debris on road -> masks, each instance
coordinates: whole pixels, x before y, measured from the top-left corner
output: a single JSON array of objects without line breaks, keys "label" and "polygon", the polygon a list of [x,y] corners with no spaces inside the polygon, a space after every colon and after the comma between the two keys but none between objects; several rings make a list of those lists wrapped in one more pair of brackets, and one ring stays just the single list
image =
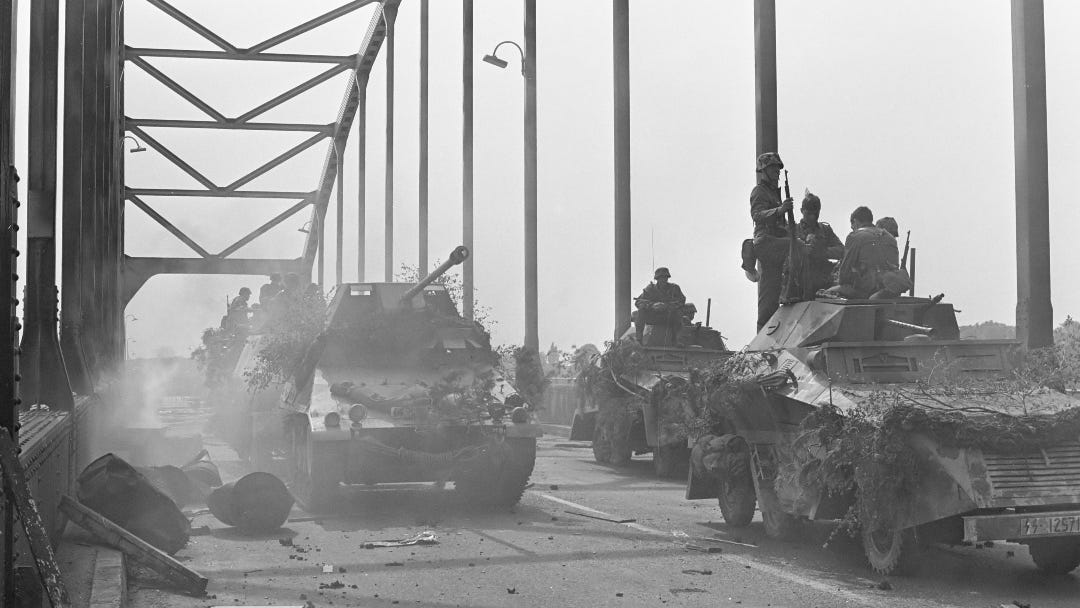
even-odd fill
[{"label": "debris on road", "polygon": [[709,575],[713,575],[713,570],[703,569],[686,569],[681,571],[684,574],[690,574]]},{"label": "debris on road", "polygon": [[550,490],[555,491],[559,490],[559,486],[556,484],[551,484],[549,487]]},{"label": "debris on road", "polygon": [[439,543],[437,536],[433,531],[423,531],[411,537],[402,539],[381,541],[369,542],[363,544],[364,549],[411,546],[418,545],[434,545]]},{"label": "debris on road", "polygon": [[404,563],[400,562],[390,562],[385,564],[386,567],[399,567],[404,566]]},{"label": "debris on road", "polygon": [[169,554],[174,554],[188,543],[190,524],[173,499],[156,487],[141,473],[121,458],[109,453],[91,462],[77,478],[77,502],[144,541]]},{"label": "debris on road", "polygon": [[717,553],[722,553],[722,547],[708,547],[689,543],[685,545],[685,549],[696,551],[712,554]]},{"label": "debris on road", "polygon": [[212,492],[207,499],[207,505],[215,517],[227,525],[236,527],[246,534],[278,530],[286,521],[295,501],[283,482],[271,473],[255,472],[247,475],[235,482],[223,485]]},{"label": "debris on road", "polygon": [[894,589],[891,584],[888,580],[883,580],[877,584],[876,587],[878,590],[887,591]]},{"label": "debris on road", "polygon": [[510,594],[516,594],[518,593],[516,589],[517,588],[507,588],[507,593]]},{"label": "debris on road", "polygon": [[160,574],[181,588],[195,595],[203,595],[209,580],[197,572],[188,568],[165,553],[86,506],[65,495],[61,497],[60,510],[72,522],[82,527],[108,545],[115,547],[142,564]]},{"label": "debris on road", "polygon": [[292,538],[281,538],[277,540],[281,546],[293,546],[293,543]]},{"label": "debris on road", "polygon": [[323,564],[322,567],[322,572],[325,574],[330,573],[334,573],[335,569],[333,565],[331,564]]},{"label": "debris on road", "polygon": [[573,515],[620,524],[637,522],[635,518],[627,518],[605,517],[597,515],[589,514],[571,510],[565,510],[566,513]]}]

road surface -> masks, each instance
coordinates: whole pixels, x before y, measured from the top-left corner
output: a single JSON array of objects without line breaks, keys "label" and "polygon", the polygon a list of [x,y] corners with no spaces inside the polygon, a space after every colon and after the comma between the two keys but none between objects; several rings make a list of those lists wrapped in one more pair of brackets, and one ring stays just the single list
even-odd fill
[{"label": "road surface", "polygon": [[[511,511],[478,511],[465,505],[452,490],[418,485],[389,489],[349,489],[335,514],[308,514],[296,507],[287,526],[274,534],[246,538],[208,514],[195,516],[193,527],[208,526],[208,533],[193,538],[177,557],[209,578],[208,598],[192,598],[167,589],[148,572],[137,568],[129,580],[131,606],[202,608],[209,606],[401,606],[450,607],[675,606],[812,607],[857,606],[909,608],[934,606],[997,607],[1017,602],[1037,608],[1080,606],[1080,574],[1051,578],[1036,573],[1024,546],[999,544],[988,548],[931,548],[918,576],[881,578],[868,571],[857,542],[843,539],[822,547],[832,528],[826,525],[807,526],[793,543],[766,539],[759,520],[740,531],[723,525],[715,501],[684,501],[682,482],[654,479],[648,456],[636,458],[629,468],[615,470],[595,463],[588,445],[549,435],[541,440],[533,483],[519,506]],[[438,545],[365,549],[364,542],[410,537],[424,530],[436,533]],[[226,478],[236,478],[244,472],[229,448],[207,441]],[[596,517],[634,521],[616,524]]]}]

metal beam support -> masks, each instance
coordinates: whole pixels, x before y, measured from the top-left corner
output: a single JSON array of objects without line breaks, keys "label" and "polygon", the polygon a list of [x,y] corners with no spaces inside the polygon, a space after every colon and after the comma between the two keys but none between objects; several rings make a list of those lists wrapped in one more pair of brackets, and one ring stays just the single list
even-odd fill
[{"label": "metal beam support", "polygon": [[28,131],[28,232],[27,278],[20,366],[24,399],[29,404],[46,404],[53,408],[72,411],[74,404],[59,343],[56,268],[56,164],[57,142],[59,0],[35,0],[31,5]]},{"label": "metal beam support", "polygon": [[301,274],[307,268],[301,259],[252,259],[230,258],[221,259],[138,257],[124,256],[122,267],[123,286],[122,301],[125,307],[147,280],[156,275],[163,274],[196,274],[209,275],[216,274],[239,275],[268,275],[274,273],[285,274],[291,272]]},{"label": "metal beam support", "polygon": [[1012,37],[1017,255],[1017,338],[1023,340],[1030,349],[1053,345],[1053,313],[1051,296],[1047,122],[1044,11],[1042,0],[1012,0]]},{"label": "metal beam support", "polygon": [[297,85],[237,117],[234,122],[243,123],[274,108],[291,99],[348,70],[350,66],[344,65],[335,65],[329,69]]},{"label": "metal beam support", "polygon": [[537,56],[536,34],[536,0],[525,0],[525,22],[524,26],[525,48],[525,60],[524,160],[525,203],[524,207],[525,309],[526,332],[524,346],[535,353],[539,353],[538,318],[538,271],[537,206]]},{"label": "metal beam support", "polygon": [[127,188],[127,195],[148,196],[195,197],[216,198],[248,198],[297,199],[309,197],[313,192],[293,191],[230,191],[222,189],[213,190],[154,188]]},{"label": "metal beam support", "polygon": [[190,248],[201,257],[206,258],[212,257],[210,253],[179,228],[168,220],[139,197],[134,195],[129,194],[128,199],[152,219]]},{"label": "metal beam support", "polygon": [[632,288],[631,283],[631,220],[632,216],[631,195],[630,87],[630,47],[629,0],[614,0],[613,5],[614,156],[614,339],[618,340],[630,325]]},{"label": "metal beam support", "polygon": [[[0,43],[0,258],[3,264],[3,276],[0,282],[0,300],[3,304],[5,318],[0,323],[0,433],[9,433],[14,445],[18,445],[17,419],[18,397],[16,344],[18,331],[18,322],[15,315],[16,282],[14,248],[16,244],[14,225],[18,218],[16,194],[17,175],[14,164],[14,146],[16,81],[17,19],[18,13],[17,0],[0,0]],[[14,580],[15,566],[14,536],[15,530],[15,509],[6,491],[3,511],[2,548],[2,604],[13,606],[17,603]]]},{"label": "metal beam support", "polygon": [[216,184],[178,156],[163,144],[138,127],[133,125],[128,125],[127,129],[142,139],[143,143],[147,144],[153,149],[163,156],[172,163],[205,187],[209,189],[216,189],[220,188]]},{"label": "metal beam support", "polygon": [[419,276],[426,276],[428,272],[429,220],[428,214],[429,196],[429,0],[420,0],[420,41],[419,128],[418,214],[419,232],[418,258]]},{"label": "metal beam support", "polygon": [[64,112],[63,189],[61,283],[63,287],[61,307],[61,347],[68,369],[72,387],[77,394],[86,395],[93,391],[93,381],[83,352],[82,339],[84,324],[83,292],[85,281],[81,260],[85,250],[83,240],[91,237],[83,232],[84,172],[89,170],[89,159],[83,156],[84,148],[83,113],[86,101],[83,97],[84,90],[84,14],[88,12],[84,0],[65,0]]},{"label": "metal beam support", "polygon": [[344,158],[345,148],[344,144],[334,150],[337,162],[336,207],[335,272],[335,285],[340,285],[343,281],[344,214],[344,193],[343,188]]},{"label": "metal beam support", "polygon": [[290,207],[240,239],[214,256],[218,258],[225,258],[235,252],[284,221],[297,213],[310,204],[310,201],[305,199]]},{"label": "metal beam support", "polygon": [[474,320],[474,267],[473,260],[475,256],[474,245],[474,169],[473,146],[474,135],[473,122],[473,87],[474,67],[473,62],[474,10],[473,0],[463,0],[463,36],[462,71],[463,87],[462,110],[463,115],[462,128],[462,210],[463,244],[471,252],[463,263],[463,315],[470,320]]},{"label": "metal beam support", "polygon": [[357,232],[357,281],[364,282],[366,273],[366,170],[366,138],[367,108],[366,103],[368,79],[366,75],[361,79],[356,81],[358,99],[357,104],[357,129],[356,142],[358,173],[357,205],[358,209]]},{"label": "metal beam support", "polygon": [[385,130],[384,222],[384,280],[388,282],[393,281],[394,229],[394,114],[395,34],[396,7],[392,10],[388,10],[384,13],[388,24],[386,41]]},{"label": "metal beam support", "polygon": [[323,133],[317,133],[289,149],[267,162],[231,183],[222,188],[227,191],[233,191],[275,168],[321,141],[328,136]]},{"label": "metal beam support", "polygon": [[152,119],[125,117],[125,123],[128,128],[137,127],[230,130],[263,131],[302,132],[315,132],[329,135],[333,129],[333,124],[297,123],[268,123],[246,122],[245,123],[165,119]]},{"label": "metal beam support", "polygon": [[272,37],[245,50],[246,54],[257,54],[330,22],[378,0],[353,0],[353,1],[330,11]]},{"label": "metal beam support", "polygon": [[125,47],[125,55],[128,60],[134,57],[156,57],[251,61],[306,63],[316,64],[321,63],[334,63],[352,66],[356,64],[356,55],[289,54],[281,53],[269,53],[247,54],[239,52],[148,48]]},{"label": "metal beam support", "polygon": [[757,155],[767,152],[778,152],[777,83],[776,56],[776,17],[775,0],[755,0],[754,7],[755,39],[755,115]]},{"label": "metal beam support", "polygon": [[[386,36],[386,20],[383,16],[383,10],[396,10],[399,0],[386,0],[385,9],[381,6],[376,9],[369,25],[359,52],[356,76],[364,80],[365,86],[371,69]],[[331,140],[336,143],[342,143],[347,139],[359,105],[359,89],[351,79],[348,84],[335,122]],[[334,151],[331,147],[327,152],[319,179],[312,212],[312,225],[316,223],[320,214],[324,214],[336,179],[336,162]],[[305,242],[302,258],[309,276],[320,245],[317,232],[310,231]]]},{"label": "metal beam support", "polygon": [[164,0],[147,0],[149,4],[153,5],[216,46],[228,52],[237,52],[238,48],[232,45],[216,34]]},{"label": "metal beam support", "polygon": [[227,118],[200,98],[191,92],[140,57],[133,57],[129,60],[149,75],[160,82],[216,121],[221,122],[228,122]]}]

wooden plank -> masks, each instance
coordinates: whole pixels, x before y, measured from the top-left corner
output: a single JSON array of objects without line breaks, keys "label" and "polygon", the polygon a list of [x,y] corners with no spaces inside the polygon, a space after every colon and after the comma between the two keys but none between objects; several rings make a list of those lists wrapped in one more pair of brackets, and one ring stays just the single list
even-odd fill
[{"label": "wooden plank", "polygon": [[115,547],[139,562],[165,577],[184,590],[194,595],[204,595],[208,582],[207,578],[188,568],[173,558],[122,528],[101,515],[66,495],[61,498],[60,509],[74,523],[78,524],[103,542]]},{"label": "wooden plank", "polygon": [[71,604],[51,545],[33,497],[26,482],[25,472],[19,460],[11,437],[6,429],[0,429],[0,468],[9,500],[9,504],[13,503],[28,539],[42,587],[46,590],[52,608],[69,608]]}]

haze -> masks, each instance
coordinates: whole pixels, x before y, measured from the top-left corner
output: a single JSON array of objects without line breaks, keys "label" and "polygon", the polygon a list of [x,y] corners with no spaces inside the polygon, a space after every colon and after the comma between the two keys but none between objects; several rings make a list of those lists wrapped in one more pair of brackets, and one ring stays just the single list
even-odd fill
[{"label": "haze", "polygon": [[[961,310],[960,323],[1013,320],[1016,300],[1011,57],[1008,1],[941,1],[777,0],[780,146],[796,194],[808,187],[823,199],[823,218],[845,235],[849,211],[861,203],[896,219],[918,249],[917,295],[942,292]],[[677,3],[631,3],[634,290],[648,283],[654,265],[666,265],[701,312],[712,297],[712,323],[737,347],[749,341],[754,326],[756,291],[739,270],[739,243],[751,233],[747,196],[754,182],[753,2],[695,0]],[[613,330],[611,12],[608,2],[541,2],[538,11],[540,342],[567,346],[610,339]],[[520,343],[524,334],[522,285],[522,85],[516,57],[502,49],[511,66],[501,71],[478,60],[502,39],[522,40],[520,1],[476,0],[476,283],[479,302],[493,309],[495,343]],[[1080,41],[1073,35],[1080,4],[1059,0],[1046,3],[1053,300],[1057,322],[1080,308],[1072,239],[1080,214],[1069,201],[1071,167],[1080,161],[1079,85],[1069,67],[1080,61]],[[461,130],[460,2],[437,0],[431,5],[431,257],[442,258],[461,240]],[[257,290],[262,277],[156,277],[128,305],[129,354],[189,353],[205,327],[218,324],[227,299],[245,285]],[[395,265],[417,263],[418,2],[404,0],[397,23]],[[153,59],[151,63],[228,115],[241,113],[323,70],[323,66]],[[150,129],[150,133],[211,179],[229,182],[302,140],[308,135]],[[236,45],[251,44],[341,3],[183,0],[176,5]],[[219,250],[294,203],[290,201],[177,199],[160,201],[157,209],[211,251]],[[384,59],[379,56],[368,89],[367,280],[382,280]],[[131,46],[210,49],[209,44],[143,1],[126,3],[126,43]],[[126,74],[126,114],[142,118],[204,118],[199,111],[128,63]],[[370,7],[287,43],[280,52],[355,53],[371,15]],[[257,119],[263,121],[332,122],[348,81],[343,74]],[[126,209],[127,252],[132,255],[188,255],[192,253],[131,204]],[[154,151],[125,156],[128,186],[190,188],[195,182]],[[322,143],[247,186],[251,188],[313,189],[329,143]],[[238,257],[298,257],[308,214],[300,214],[238,252]],[[356,155],[346,151],[345,280],[356,280]],[[20,25],[19,164],[25,176],[28,29]],[[334,282],[333,203],[328,216],[327,288]]]}]

